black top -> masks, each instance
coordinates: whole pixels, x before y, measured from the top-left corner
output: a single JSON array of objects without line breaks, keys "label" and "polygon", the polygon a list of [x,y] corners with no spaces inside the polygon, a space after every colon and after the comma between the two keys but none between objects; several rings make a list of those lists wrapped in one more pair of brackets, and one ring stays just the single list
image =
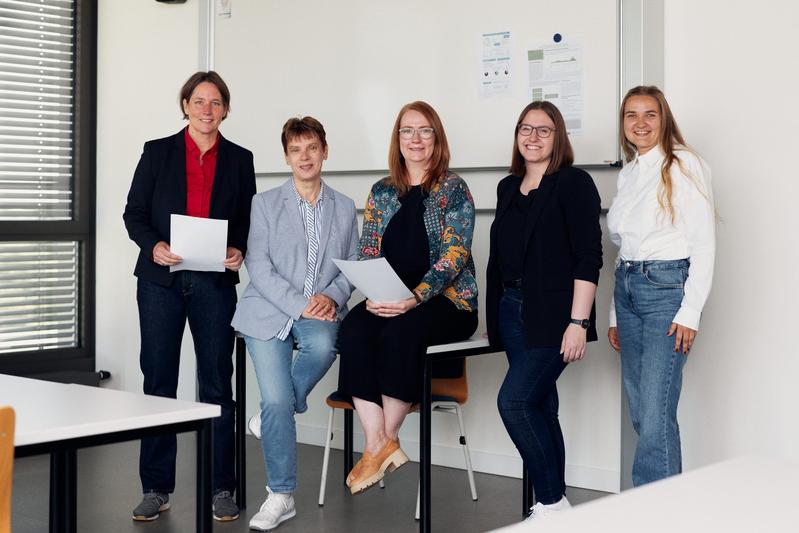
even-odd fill
[{"label": "black top", "polygon": [[411,187],[407,194],[399,198],[401,206],[391,219],[388,224],[382,238],[382,254],[408,288],[413,291],[430,268],[429,253],[429,244],[424,223],[424,194],[421,185]]},{"label": "black top", "polygon": [[[597,284],[602,263],[600,216],[600,198],[593,181],[587,173],[574,167],[565,167],[552,174],[544,176],[537,190],[534,202],[527,211],[524,228],[516,231],[513,239],[524,249],[521,290],[524,301],[522,312],[525,347],[559,347],[571,316],[574,280],[582,280]],[[503,292],[499,245],[504,236],[500,232],[499,222],[511,211],[512,200],[517,193],[523,178],[512,175],[502,179],[497,188],[497,207],[495,220],[492,225],[486,285],[486,319],[489,341],[492,347],[503,348],[499,333],[499,305]],[[588,318],[592,323],[587,332],[587,341],[597,340],[594,305]]]},{"label": "black top", "polygon": [[526,196],[517,188],[507,210],[498,222],[498,237],[497,248],[499,265],[502,281],[509,281],[521,279],[522,277],[524,252],[525,248],[522,244],[521,240],[524,230],[527,213],[534,200],[536,190],[531,190]]}]

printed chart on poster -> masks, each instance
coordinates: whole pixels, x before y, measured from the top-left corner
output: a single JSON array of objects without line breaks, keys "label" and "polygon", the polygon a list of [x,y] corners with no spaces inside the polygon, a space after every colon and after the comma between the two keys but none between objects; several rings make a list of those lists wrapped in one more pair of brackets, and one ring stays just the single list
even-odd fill
[{"label": "printed chart on poster", "polygon": [[542,0],[480,2],[407,0],[403,2],[352,0],[347,2],[262,0],[238,1],[215,16],[214,65],[232,88],[232,112],[223,125],[224,135],[254,151],[257,173],[287,173],[279,136],[283,123],[291,116],[312,115],[326,127],[330,151],[325,171],[378,171],[386,168],[389,139],[396,115],[402,105],[415,100],[428,101],[441,115],[450,147],[452,168],[501,168],[509,165],[516,120],[523,107],[533,99],[551,100],[563,111],[578,164],[600,164],[617,159],[616,140],[619,68],[618,0],[597,0],[590,2],[546,2]]}]

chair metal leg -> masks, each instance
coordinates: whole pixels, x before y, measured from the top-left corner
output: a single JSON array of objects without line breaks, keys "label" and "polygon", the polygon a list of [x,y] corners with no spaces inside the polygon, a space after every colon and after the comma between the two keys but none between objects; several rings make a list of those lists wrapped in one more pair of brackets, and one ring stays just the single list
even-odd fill
[{"label": "chair metal leg", "polygon": [[327,436],[324,453],[319,493],[318,505],[323,507],[325,496],[326,484],[331,444],[333,437],[333,433],[332,433],[334,413],[335,410],[332,406],[329,413],[327,431]]},{"label": "chair metal leg", "polygon": [[417,498],[416,502],[415,519],[417,522],[420,518],[420,487],[418,482],[417,485]]},{"label": "chair metal leg", "polygon": [[473,501],[478,499],[470,455],[470,451],[468,445],[468,440],[466,437],[465,427],[461,408],[459,404],[455,404],[455,409],[458,419],[460,434],[460,441],[464,454],[471,494]]}]

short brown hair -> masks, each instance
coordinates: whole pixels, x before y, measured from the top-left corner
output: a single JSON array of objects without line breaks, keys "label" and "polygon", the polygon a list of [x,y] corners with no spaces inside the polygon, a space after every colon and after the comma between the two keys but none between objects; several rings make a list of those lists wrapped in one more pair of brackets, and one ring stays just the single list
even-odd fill
[{"label": "short brown hair", "polygon": [[509,172],[514,175],[523,177],[526,171],[525,161],[519,150],[518,141],[518,129],[528,112],[532,110],[540,110],[547,114],[554,124],[554,134],[553,151],[545,175],[553,174],[564,167],[571,166],[574,161],[574,152],[569,140],[565,122],[558,108],[549,101],[534,101],[527,105],[520,114],[514,130],[514,136],[512,160]]},{"label": "short brown hair", "polygon": [[327,148],[326,133],[322,124],[316,119],[309,116],[303,117],[292,117],[284,124],[281,135],[281,142],[284,150],[284,154],[287,154],[287,149],[288,143],[294,139],[301,137],[311,137],[316,136],[322,144],[322,149]]},{"label": "short brown hair", "polygon": [[449,166],[450,153],[446,136],[442,123],[437,113],[428,103],[421,101],[414,101],[403,106],[397,116],[391,136],[388,160],[389,168],[389,174],[388,181],[398,192],[401,197],[410,189],[405,161],[400,149],[399,129],[403,115],[409,111],[416,111],[422,114],[434,130],[434,136],[435,142],[431,159],[431,164],[427,171],[422,186],[424,191],[428,192],[437,181],[447,174]]},{"label": "short brown hair", "polygon": [[222,119],[226,118],[230,108],[230,92],[225,82],[217,72],[213,71],[198,71],[191,76],[183,85],[179,94],[179,106],[184,119],[189,119],[183,107],[183,102],[188,102],[195,89],[202,83],[207,82],[213,84],[218,90],[222,98],[225,109],[225,115]]}]

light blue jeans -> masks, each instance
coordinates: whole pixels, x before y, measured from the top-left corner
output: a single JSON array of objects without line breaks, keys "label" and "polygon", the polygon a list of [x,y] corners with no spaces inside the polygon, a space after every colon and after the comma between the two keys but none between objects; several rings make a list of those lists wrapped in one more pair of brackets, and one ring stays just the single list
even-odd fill
[{"label": "light blue jeans", "polygon": [[[307,410],[306,397],[335,361],[338,323],[302,318],[294,322],[290,334],[284,342],[276,338],[265,341],[245,335],[245,341],[253,362],[261,396],[261,443],[267,470],[269,488],[276,493],[286,493],[295,491],[297,462],[296,455],[296,428],[294,415]],[[293,356],[293,346],[296,342],[298,352]]]},{"label": "light blue jeans", "polygon": [[677,411],[682,382],[682,370],[687,358],[680,352],[675,352],[675,337],[666,334],[682,302],[689,263],[687,259],[663,261],[621,261],[616,270],[614,292],[623,381],[629,404],[631,419],[638,438],[633,465],[632,478],[635,487],[681,473],[681,450]]}]

